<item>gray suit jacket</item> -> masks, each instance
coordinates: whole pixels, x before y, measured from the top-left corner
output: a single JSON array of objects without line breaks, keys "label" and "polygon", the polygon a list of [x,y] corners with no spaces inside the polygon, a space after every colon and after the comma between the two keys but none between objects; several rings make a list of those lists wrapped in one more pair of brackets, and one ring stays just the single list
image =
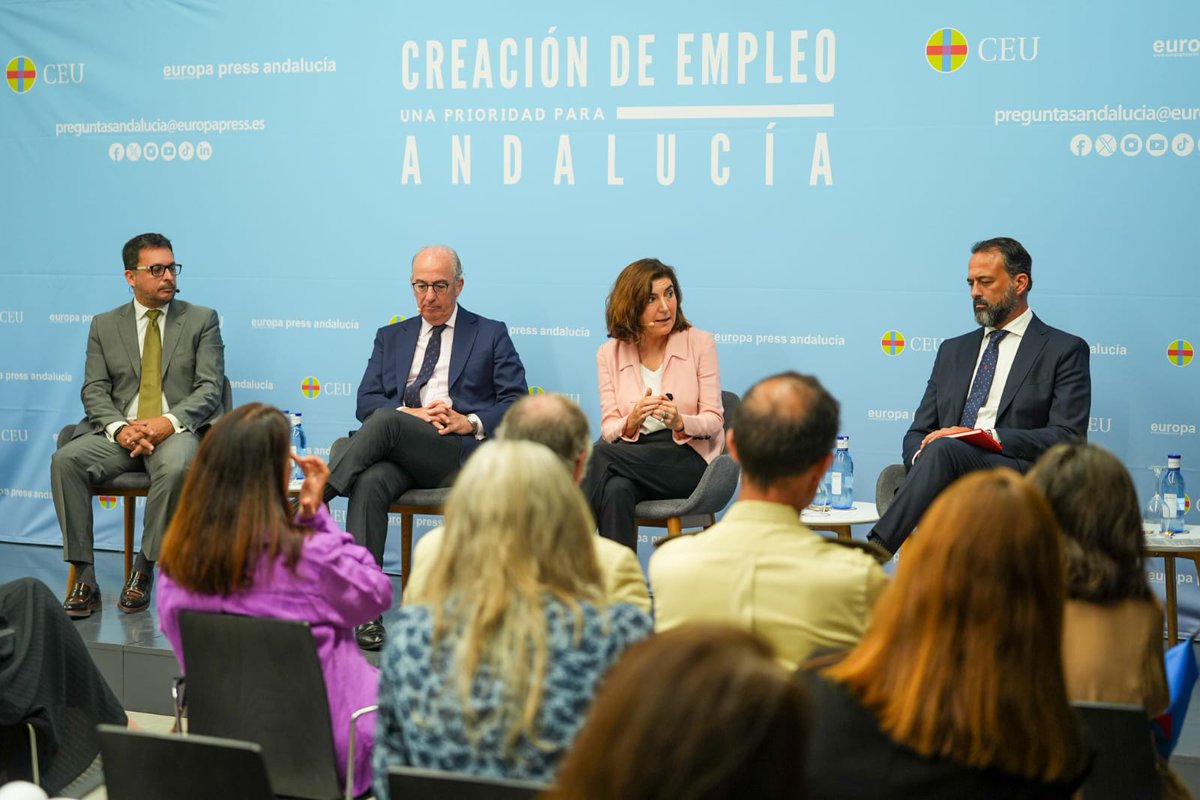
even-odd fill
[{"label": "gray suit jacket", "polygon": [[[220,414],[224,377],[224,347],[215,310],[176,299],[171,302],[163,331],[162,381],[170,412],[184,428],[196,432],[215,421]],[[81,396],[87,417],[76,428],[72,438],[101,431],[109,424],[126,419],[125,410],[139,390],[141,363],[134,308],[131,302],[93,318],[88,339],[84,379]]]}]

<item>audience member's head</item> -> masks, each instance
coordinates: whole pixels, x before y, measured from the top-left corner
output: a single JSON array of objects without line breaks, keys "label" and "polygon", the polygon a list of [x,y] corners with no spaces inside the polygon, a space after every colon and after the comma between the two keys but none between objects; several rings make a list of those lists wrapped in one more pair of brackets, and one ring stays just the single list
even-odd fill
[{"label": "audience member's head", "polygon": [[1045,499],[1013,470],[997,469],[972,473],[949,486],[929,508],[903,552],[893,584],[883,593],[864,639],[843,662],[827,671],[875,714],[882,728],[896,741],[924,755],[1043,780],[1064,780],[1080,773],[1085,755],[1078,727],[1066,696],[1061,646],[1064,593],[1064,559],[1059,528]]},{"label": "audience member's head", "polygon": [[1064,532],[1067,563],[1067,594],[1069,598],[1095,603],[1108,604],[1131,598],[1150,599],[1152,595],[1144,571],[1142,513],[1134,486],[1127,469],[1113,454],[1095,445],[1079,444],[1059,444],[1043,454],[1027,477],[1028,481],[1046,497]]},{"label": "audience member's head", "polygon": [[577,631],[582,622],[579,600],[603,605],[600,573],[591,539],[594,523],[586,502],[559,459],[549,448],[532,442],[496,441],[483,444],[464,465],[445,504],[444,538],[433,562],[426,587],[413,601],[431,604],[434,610],[434,638],[453,637],[458,643],[455,649],[457,685],[465,707],[469,707],[470,685],[478,667],[486,662],[493,678],[506,687],[515,707],[506,709],[510,744],[523,734],[536,741],[535,721],[542,695],[541,679],[547,663],[547,631],[542,598],[547,593],[575,610]]},{"label": "audience member's head", "polygon": [[563,460],[577,483],[582,479],[592,447],[587,418],[576,402],[562,395],[550,393],[525,397],[515,403],[506,413],[496,433],[496,439],[504,441],[532,441],[546,446]]},{"label": "audience member's head", "polygon": [[809,716],[806,693],[776,662],[770,645],[752,633],[726,626],[692,625],[669,630],[630,648],[609,673],[560,772],[554,797],[576,800],[722,800],[796,800],[805,796],[805,757]]},{"label": "audience member's head", "polygon": [[299,556],[307,529],[293,524],[287,489],[290,466],[290,425],[282,413],[272,406],[256,402],[245,404],[222,416],[205,435],[189,468],[180,500],[162,544],[161,569],[186,589],[213,594],[227,594],[250,584],[254,567],[265,552],[271,559],[283,552],[292,567]]},{"label": "audience member's head", "polygon": [[816,378],[794,372],[785,372],[765,378],[751,387],[736,410],[727,438],[731,453],[741,466],[744,485],[763,490],[788,484],[807,497],[798,498],[802,505],[807,505],[828,466],[839,423],[839,405]]}]

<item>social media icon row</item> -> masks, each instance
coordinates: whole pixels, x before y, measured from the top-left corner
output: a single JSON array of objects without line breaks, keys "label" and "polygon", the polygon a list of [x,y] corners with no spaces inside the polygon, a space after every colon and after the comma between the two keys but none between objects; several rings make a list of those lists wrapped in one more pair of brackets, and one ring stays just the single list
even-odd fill
[{"label": "social media icon row", "polygon": [[133,142],[125,144],[118,142],[112,143],[107,151],[111,161],[127,160],[133,162],[141,160],[150,161],[172,161],[177,158],[183,161],[190,161],[194,158],[204,162],[212,158],[213,150],[211,144],[205,140],[195,144],[188,140],[177,144],[173,142],[147,142],[143,143]]},{"label": "social media icon row", "polygon": [[1075,134],[1070,141],[1070,150],[1073,155],[1082,157],[1094,154],[1103,157],[1110,157],[1118,153],[1131,157],[1144,153],[1154,157],[1160,157],[1170,152],[1180,157],[1190,156],[1197,148],[1197,140],[1187,133],[1179,133],[1169,140],[1165,134],[1157,133],[1142,137],[1133,133],[1122,136],[1119,140],[1111,134],[1101,134],[1093,138],[1086,134]]}]

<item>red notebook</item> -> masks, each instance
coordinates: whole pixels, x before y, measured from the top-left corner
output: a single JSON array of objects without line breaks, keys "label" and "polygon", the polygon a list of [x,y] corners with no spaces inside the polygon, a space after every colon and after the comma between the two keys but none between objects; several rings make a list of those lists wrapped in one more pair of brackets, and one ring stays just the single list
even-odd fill
[{"label": "red notebook", "polygon": [[994,452],[1003,452],[1003,446],[982,429],[973,429],[968,431],[952,434],[947,434],[945,438],[953,438],[960,439],[980,448]]}]

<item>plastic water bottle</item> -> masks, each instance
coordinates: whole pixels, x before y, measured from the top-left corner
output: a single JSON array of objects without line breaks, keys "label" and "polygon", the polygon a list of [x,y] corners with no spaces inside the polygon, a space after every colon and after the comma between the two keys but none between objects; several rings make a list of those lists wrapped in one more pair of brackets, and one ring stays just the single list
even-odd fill
[{"label": "plastic water bottle", "polygon": [[836,452],[830,470],[830,493],[832,509],[850,509],[853,505],[853,462],[848,450],[849,444],[849,436],[837,436]]},{"label": "plastic water bottle", "polygon": [[1170,534],[1183,533],[1185,529],[1184,517],[1186,488],[1180,467],[1181,457],[1177,454],[1169,454],[1166,469],[1161,478],[1159,493],[1162,501],[1161,529],[1163,533]]},{"label": "plastic water bottle", "polygon": [[[302,426],[302,412],[289,413],[291,428],[291,454],[302,456],[307,454],[306,436]],[[292,477],[293,481],[303,481],[305,472],[297,465],[293,464]]]}]

